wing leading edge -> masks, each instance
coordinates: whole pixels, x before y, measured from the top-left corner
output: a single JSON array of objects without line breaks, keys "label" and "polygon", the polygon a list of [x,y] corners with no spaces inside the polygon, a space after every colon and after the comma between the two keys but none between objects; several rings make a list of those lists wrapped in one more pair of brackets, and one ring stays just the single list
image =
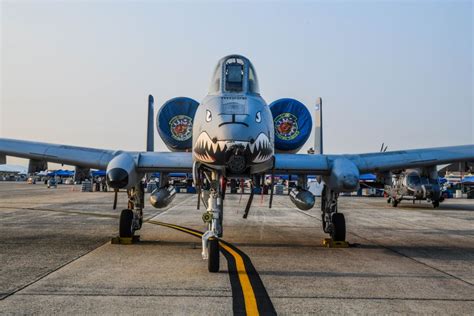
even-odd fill
[{"label": "wing leading edge", "polygon": [[457,146],[420,149],[358,154],[324,155],[298,154],[275,154],[275,172],[300,173],[319,175],[326,175],[330,174],[332,166],[337,159],[346,159],[353,162],[358,169],[360,173],[379,172],[409,168],[424,167],[464,161],[474,161],[474,145]]},{"label": "wing leading edge", "polygon": [[[356,154],[326,155],[294,154],[275,154],[275,171],[286,173],[299,173],[321,175],[329,175],[334,162],[339,159],[346,159],[353,162],[361,173],[374,172],[380,172],[398,169],[424,167],[463,161],[474,161],[474,145],[456,146],[372,153]],[[116,156],[125,151],[119,151],[28,141],[0,138],[0,154],[17,157],[99,169],[106,169],[109,162]],[[191,152],[127,152],[134,157],[139,172],[170,171],[176,171],[191,172],[193,163]]]},{"label": "wing leading edge", "polygon": [[[118,151],[65,145],[28,141],[0,138],[0,156],[4,155],[37,160],[70,165],[99,169],[106,169],[108,164],[112,159],[125,151]],[[192,154],[184,152],[127,152],[134,158],[138,172],[175,171],[192,172]]]}]

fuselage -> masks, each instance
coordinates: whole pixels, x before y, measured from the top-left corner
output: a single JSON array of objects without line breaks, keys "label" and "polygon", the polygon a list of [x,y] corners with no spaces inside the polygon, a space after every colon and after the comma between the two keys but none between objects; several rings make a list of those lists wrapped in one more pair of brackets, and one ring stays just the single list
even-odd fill
[{"label": "fuselage", "polygon": [[250,62],[245,57],[235,55],[226,57],[219,61],[211,83],[210,93],[204,99],[199,106],[195,116],[193,130],[193,144],[192,149],[194,161],[230,175],[251,174],[262,172],[271,168],[273,162],[274,148],[274,131],[272,114],[268,106],[259,93],[256,75]]}]

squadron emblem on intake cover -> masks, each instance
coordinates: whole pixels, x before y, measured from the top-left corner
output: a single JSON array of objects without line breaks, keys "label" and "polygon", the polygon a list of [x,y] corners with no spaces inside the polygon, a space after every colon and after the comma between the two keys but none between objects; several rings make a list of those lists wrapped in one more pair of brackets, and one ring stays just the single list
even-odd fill
[{"label": "squadron emblem on intake cover", "polygon": [[290,113],[282,113],[277,116],[274,120],[275,131],[278,138],[285,140],[291,140],[297,137],[300,133],[298,128],[297,117]]},{"label": "squadron emblem on intake cover", "polygon": [[185,141],[191,138],[192,134],[192,120],[193,119],[188,116],[184,115],[177,115],[179,116],[175,116],[170,120],[169,125],[170,123],[171,136],[175,139],[179,141]]}]

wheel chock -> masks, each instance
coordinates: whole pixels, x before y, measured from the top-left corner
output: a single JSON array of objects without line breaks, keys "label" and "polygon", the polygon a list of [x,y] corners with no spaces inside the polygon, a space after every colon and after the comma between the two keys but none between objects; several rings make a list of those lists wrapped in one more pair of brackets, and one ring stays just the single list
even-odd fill
[{"label": "wheel chock", "polygon": [[346,241],[335,241],[331,239],[333,238],[326,238],[322,240],[322,244],[324,247],[331,248],[347,248],[350,246],[348,242]]},{"label": "wheel chock", "polygon": [[128,245],[139,242],[140,240],[140,236],[134,236],[132,237],[115,237],[111,239],[111,244],[117,244]]}]

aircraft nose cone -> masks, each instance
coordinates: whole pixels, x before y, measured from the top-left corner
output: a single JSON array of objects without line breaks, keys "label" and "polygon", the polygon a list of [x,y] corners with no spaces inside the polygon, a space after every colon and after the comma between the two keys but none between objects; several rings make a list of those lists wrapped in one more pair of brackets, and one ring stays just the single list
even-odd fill
[{"label": "aircraft nose cone", "polygon": [[127,171],[121,168],[113,168],[107,172],[107,181],[109,186],[115,189],[118,189],[126,187],[129,179]]}]

